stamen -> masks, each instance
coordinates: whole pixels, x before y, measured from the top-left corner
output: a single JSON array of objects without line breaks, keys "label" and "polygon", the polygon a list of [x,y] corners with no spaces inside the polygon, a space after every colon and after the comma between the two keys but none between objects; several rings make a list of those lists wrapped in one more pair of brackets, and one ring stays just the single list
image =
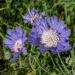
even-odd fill
[{"label": "stamen", "polygon": [[22,48],[22,43],[21,39],[20,39],[16,41],[14,46],[13,47],[13,51],[14,49],[17,53],[18,51],[18,49]]},{"label": "stamen", "polygon": [[37,18],[38,18],[38,17],[37,13],[36,15],[32,16],[31,21],[32,21]]},{"label": "stamen", "polygon": [[44,43],[46,47],[56,47],[59,40],[59,36],[58,38],[57,33],[50,29],[51,30],[45,31],[44,31],[41,37],[41,42],[43,45]]}]

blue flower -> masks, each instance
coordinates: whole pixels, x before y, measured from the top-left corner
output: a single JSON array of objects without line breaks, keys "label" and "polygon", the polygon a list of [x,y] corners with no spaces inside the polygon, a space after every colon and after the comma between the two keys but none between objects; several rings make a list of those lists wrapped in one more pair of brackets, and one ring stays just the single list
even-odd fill
[{"label": "blue flower", "polygon": [[15,61],[16,60],[21,52],[24,52],[22,53],[26,55],[27,53],[27,51],[25,45],[27,39],[26,36],[25,32],[23,31],[21,27],[17,27],[14,29],[9,29],[7,30],[7,34],[5,38],[4,37],[4,41],[3,41],[5,46],[10,49],[11,49],[12,55],[13,53],[13,58],[10,60]]},{"label": "blue flower", "polygon": [[35,20],[39,18],[41,18],[46,14],[42,13],[38,13],[36,9],[35,11],[34,7],[33,9],[28,11],[23,17],[24,21],[27,22],[32,23],[30,24],[34,25]]},{"label": "blue flower", "polygon": [[51,16],[53,17],[42,18],[38,20],[41,20],[38,22],[37,20],[36,23],[37,24],[34,28],[33,26],[29,35],[29,39],[28,39],[31,44],[38,46],[38,48],[41,52],[45,52],[45,51],[49,50],[53,53],[57,53],[69,50],[70,48],[71,50],[71,47],[68,41],[68,39],[71,33],[70,29],[67,28],[64,22],[65,21],[63,21],[59,19],[55,16]]}]

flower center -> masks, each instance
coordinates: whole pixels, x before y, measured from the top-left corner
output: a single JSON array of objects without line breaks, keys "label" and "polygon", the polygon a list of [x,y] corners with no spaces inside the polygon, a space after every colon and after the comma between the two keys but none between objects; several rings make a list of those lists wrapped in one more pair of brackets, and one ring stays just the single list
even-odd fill
[{"label": "flower center", "polygon": [[41,37],[41,43],[46,45],[44,46],[46,47],[56,47],[59,40],[59,36],[58,38],[57,33],[50,29],[51,30],[45,31],[44,31]]},{"label": "flower center", "polygon": [[38,15],[37,14],[31,17],[31,21],[32,21],[37,18],[38,18]]},{"label": "flower center", "polygon": [[13,47],[13,49],[16,51],[14,52],[18,52],[19,51],[17,50],[22,48],[22,40],[20,39],[16,41]]}]

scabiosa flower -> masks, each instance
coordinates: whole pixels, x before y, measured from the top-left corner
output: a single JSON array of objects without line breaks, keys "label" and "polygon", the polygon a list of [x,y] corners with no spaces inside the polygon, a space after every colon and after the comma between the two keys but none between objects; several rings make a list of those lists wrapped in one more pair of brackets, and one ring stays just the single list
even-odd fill
[{"label": "scabiosa flower", "polygon": [[[71,33],[70,29],[67,28],[64,22],[65,21],[63,21],[59,19],[55,16],[51,16],[53,17],[48,17],[43,19],[43,18],[38,20],[41,20],[39,21],[39,25],[36,25],[36,26],[32,28],[31,33],[29,35],[29,39],[30,43],[35,45],[39,47],[37,48],[42,52],[49,50],[51,50],[52,53],[57,53],[69,50],[70,48],[71,50],[71,47],[68,41],[68,39]],[[37,24],[38,24],[37,20],[36,23]]]},{"label": "scabiosa flower", "polygon": [[34,8],[30,10],[23,16],[24,21],[27,22],[28,22],[34,25],[34,21],[38,18],[41,18],[46,14],[42,13],[38,13],[37,10],[35,10]]},{"label": "scabiosa flower", "polygon": [[7,34],[5,38],[4,37],[4,41],[3,41],[6,47],[10,49],[11,49],[12,55],[13,53],[13,58],[10,60],[15,61],[16,60],[21,52],[24,52],[22,53],[26,55],[27,53],[27,51],[25,46],[26,40],[27,40],[26,35],[22,29],[21,27],[17,27],[14,29],[9,29],[7,30]]}]

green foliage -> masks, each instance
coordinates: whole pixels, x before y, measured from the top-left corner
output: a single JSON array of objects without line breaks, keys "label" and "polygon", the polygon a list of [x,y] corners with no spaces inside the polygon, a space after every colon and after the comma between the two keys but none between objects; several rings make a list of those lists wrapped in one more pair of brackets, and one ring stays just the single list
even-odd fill
[{"label": "green foliage", "polygon": [[[75,47],[75,0],[0,0],[0,75],[75,75],[75,49],[74,51]],[[12,63],[9,63],[9,59],[11,58],[11,54],[9,53],[4,53],[9,50],[5,48],[2,41],[3,41],[4,37],[6,33],[6,30],[9,28],[14,28],[16,26],[20,26],[28,33],[30,30],[31,26],[27,24],[24,23],[22,18],[22,14],[23,16],[27,11],[28,9],[32,9],[30,8],[34,8],[38,10],[38,11],[42,11],[46,13],[47,16],[56,15],[60,18],[64,20],[65,20],[66,24],[71,30],[71,35],[69,40],[72,46],[72,49],[69,51],[62,53],[54,55],[49,52],[44,53],[40,53],[36,48],[37,47],[31,46],[29,44],[27,45],[28,49],[28,55],[26,57],[21,54],[22,55],[20,55],[18,60]]]}]

